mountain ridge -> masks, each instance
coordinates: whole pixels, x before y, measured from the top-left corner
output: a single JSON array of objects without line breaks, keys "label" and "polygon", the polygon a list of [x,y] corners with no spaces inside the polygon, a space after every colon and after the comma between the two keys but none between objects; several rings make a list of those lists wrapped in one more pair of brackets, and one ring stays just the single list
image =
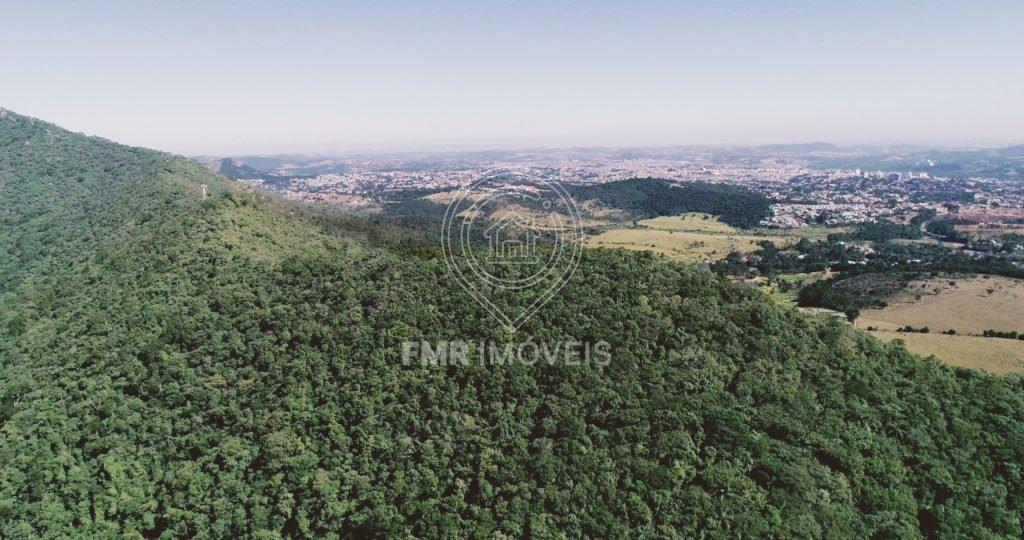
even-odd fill
[{"label": "mountain ridge", "polygon": [[[814,319],[772,304],[758,291],[646,254],[601,249],[585,251],[577,277],[516,336],[503,330],[454,283],[437,257],[412,257],[371,240],[391,234],[377,225],[295,205],[245,189],[189,160],[75,134],[9,113],[0,120],[0,537],[46,536],[495,536],[635,536],[866,536],[1021,535],[1024,392],[1021,381],[949,368],[876,341],[838,321]],[[514,341],[529,338],[542,342],[606,339],[614,345],[614,360],[604,369],[555,365],[457,366],[434,368],[401,365],[399,343],[408,340]]]}]

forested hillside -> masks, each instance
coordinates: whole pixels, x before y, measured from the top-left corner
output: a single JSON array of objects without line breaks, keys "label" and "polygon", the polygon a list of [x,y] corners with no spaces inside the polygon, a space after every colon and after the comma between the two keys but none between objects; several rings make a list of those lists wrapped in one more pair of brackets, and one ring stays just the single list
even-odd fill
[{"label": "forested hillside", "polygon": [[593,185],[568,187],[569,193],[578,201],[596,200],[611,208],[624,211],[635,218],[647,218],[691,212],[705,213],[717,216],[724,222],[737,227],[756,227],[762,219],[771,215],[770,201],[761,195],[739,186],[711,184],[700,182],[691,182],[675,185],[663,180],[652,178],[636,178]]},{"label": "forested hillside", "polygon": [[[757,291],[644,253],[587,250],[574,280],[515,336],[507,334],[448,277],[442,261],[426,252],[412,256],[389,248],[402,233],[364,222],[325,215],[252,194],[184,159],[75,134],[4,111],[0,116],[0,537],[125,537],[518,536],[683,536],[919,537],[932,535],[1021,537],[1024,508],[1024,389],[1020,380],[952,369],[879,342],[837,321],[815,320],[772,304]],[[543,364],[430,368],[401,365],[398,343],[408,339],[522,340],[608,340],[615,356],[608,368]]]}]

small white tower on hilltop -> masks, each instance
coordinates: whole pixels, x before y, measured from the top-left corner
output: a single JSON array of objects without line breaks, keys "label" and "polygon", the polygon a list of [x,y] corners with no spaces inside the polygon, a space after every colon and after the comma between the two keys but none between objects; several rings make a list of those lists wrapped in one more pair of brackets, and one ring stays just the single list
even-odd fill
[{"label": "small white tower on hilltop", "polygon": [[202,191],[202,200],[206,200],[208,196],[207,189],[207,184],[203,184],[201,185]]}]

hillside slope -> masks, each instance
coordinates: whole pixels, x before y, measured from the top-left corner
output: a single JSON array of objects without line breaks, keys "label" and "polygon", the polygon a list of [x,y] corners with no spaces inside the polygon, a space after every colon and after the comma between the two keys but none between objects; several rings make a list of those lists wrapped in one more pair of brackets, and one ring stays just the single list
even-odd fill
[{"label": "hillside slope", "polygon": [[[81,136],[5,111],[0,125],[0,537],[73,536],[358,536],[369,535],[542,536],[849,536],[998,535],[1021,537],[1024,508],[1024,389],[1021,382],[950,369],[853,331],[841,322],[814,320],[774,306],[757,292],[646,254],[587,250],[576,278],[516,336],[507,335],[448,278],[442,261],[428,254],[402,255],[368,242],[374,227],[313,220],[299,209],[243,191],[188,160]],[[408,339],[523,340],[609,340],[616,356],[606,369],[539,364],[426,368],[401,365],[398,343]]]}]

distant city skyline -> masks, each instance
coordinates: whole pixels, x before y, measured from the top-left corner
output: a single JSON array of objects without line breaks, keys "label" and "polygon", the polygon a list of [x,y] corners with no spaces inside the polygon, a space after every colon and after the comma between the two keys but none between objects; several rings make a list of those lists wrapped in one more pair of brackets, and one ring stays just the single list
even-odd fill
[{"label": "distant city skyline", "polygon": [[1024,36],[1017,28],[1024,17],[1024,4],[1017,2],[775,2],[771,3],[600,2],[527,2],[505,7],[470,2],[301,4],[183,3],[172,5],[121,3],[4,6],[6,29],[0,35],[0,107],[120,142],[188,155],[321,154],[533,148],[719,146],[824,142],[843,144],[997,145],[1024,144],[1024,71],[1019,68]]}]

